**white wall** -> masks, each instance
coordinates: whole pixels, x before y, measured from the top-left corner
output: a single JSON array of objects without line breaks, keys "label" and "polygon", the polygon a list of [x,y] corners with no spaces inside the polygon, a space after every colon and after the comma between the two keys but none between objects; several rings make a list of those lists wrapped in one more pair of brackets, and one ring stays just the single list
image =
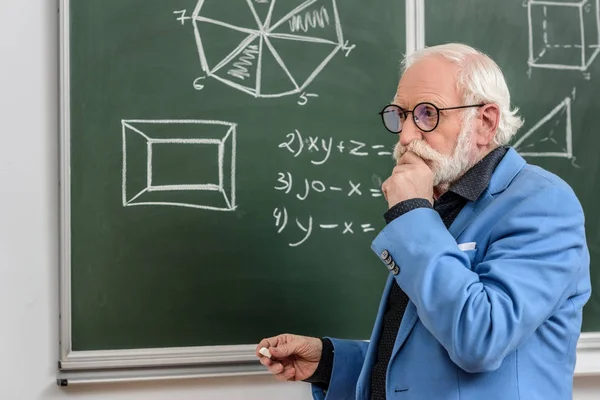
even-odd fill
[{"label": "white wall", "polygon": [[[0,0],[0,274],[0,396],[3,400],[58,399],[87,400],[96,399],[125,400],[249,399],[256,400],[283,399],[290,400],[310,398],[308,386],[300,383],[279,383],[268,377],[224,379],[162,383],[74,387],[67,390],[55,386],[58,333],[57,321],[58,307],[58,101],[58,20],[57,7],[50,4],[57,0]],[[600,377],[577,380],[575,399],[580,400],[600,399]]]}]

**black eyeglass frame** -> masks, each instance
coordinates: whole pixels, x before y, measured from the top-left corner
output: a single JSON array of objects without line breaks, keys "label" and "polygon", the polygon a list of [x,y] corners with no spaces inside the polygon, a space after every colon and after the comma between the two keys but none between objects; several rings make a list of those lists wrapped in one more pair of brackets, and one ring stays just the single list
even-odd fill
[{"label": "black eyeglass frame", "polygon": [[[418,128],[422,131],[426,133],[431,132],[436,129],[439,124],[440,118],[440,111],[459,109],[469,108],[474,107],[481,107],[487,104],[485,103],[442,108],[438,108],[435,104],[428,102],[421,102],[416,104],[413,110],[406,110],[401,107],[394,104],[386,105],[378,114],[381,116],[385,129],[394,134],[398,134],[402,132],[402,128],[397,132],[390,130],[387,126],[384,119],[384,114],[391,111],[384,111],[390,107],[394,107],[400,110],[405,116],[405,122],[409,113],[413,114],[413,121]],[[437,121],[434,127],[429,130],[425,130],[421,129],[415,120],[414,113],[414,109],[424,104],[429,105],[436,109],[437,113]]]}]

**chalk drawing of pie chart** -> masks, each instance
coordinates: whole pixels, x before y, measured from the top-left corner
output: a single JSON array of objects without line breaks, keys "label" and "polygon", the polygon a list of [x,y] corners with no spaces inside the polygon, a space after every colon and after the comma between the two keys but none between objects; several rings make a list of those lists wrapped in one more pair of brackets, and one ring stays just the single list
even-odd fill
[{"label": "chalk drawing of pie chart", "polygon": [[197,47],[202,69],[207,76],[255,97],[280,97],[301,92],[315,79],[328,63],[343,47],[343,36],[335,0],[228,0],[225,8],[223,0],[200,0],[195,7],[192,17]]}]

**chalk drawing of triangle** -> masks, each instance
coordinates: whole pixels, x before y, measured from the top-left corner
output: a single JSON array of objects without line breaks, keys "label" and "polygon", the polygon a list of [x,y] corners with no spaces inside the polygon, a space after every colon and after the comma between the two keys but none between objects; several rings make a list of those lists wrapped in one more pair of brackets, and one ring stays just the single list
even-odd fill
[{"label": "chalk drawing of triangle", "polygon": [[520,138],[516,141],[513,146],[523,157],[557,157],[572,158],[572,137],[571,114],[571,98],[567,97],[543,118],[539,121]]}]

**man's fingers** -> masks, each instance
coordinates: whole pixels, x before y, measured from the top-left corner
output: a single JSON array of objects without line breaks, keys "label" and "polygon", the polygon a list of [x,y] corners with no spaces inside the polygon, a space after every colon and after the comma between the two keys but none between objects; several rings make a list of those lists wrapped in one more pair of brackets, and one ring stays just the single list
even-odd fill
[{"label": "man's fingers", "polygon": [[281,362],[272,360],[267,357],[263,357],[258,361],[266,367],[272,374],[276,376],[277,379],[284,380],[289,380],[295,376],[295,371],[294,367],[290,364],[285,366]]},{"label": "man's fingers", "polygon": [[264,347],[270,350],[271,347],[273,347],[277,346],[280,341],[280,337],[279,336],[275,336],[275,337],[266,338],[261,340],[257,346],[256,349],[256,356],[260,358],[264,357],[263,355],[259,353],[259,350],[263,347]]},{"label": "man's fingers", "polygon": [[406,151],[400,158],[397,163],[398,165],[409,164],[426,164],[424,160],[411,151]]},{"label": "man's fingers", "polygon": [[259,360],[260,363],[265,366],[268,367],[273,365],[274,361],[273,361],[267,357],[261,357]]},{"label": "man's fingers", "polygon": [[271,373],[277,376],[278,375],[279,375],[284,371],[284,367],[279,363],[277,363],[269,367],[268,368]]},{"label": "man's fingers", "polygon": [[386,187],[390,184],[388,182],[389,180],[390,179],[386,179],[386,181],[384,181],[381,187],[381,190],[384,197],[386,201],[388,200],[387,191],[388,188]]},{"label": "man's fingers", "polygon": [[267,368],[272,374],[276,375],[280,374],[284,372],[284,368],[281,362],[275,362],[271,360],[266,357],[264,357],[260,359],[260,363],[267,367]]},{"label": "man's fingers", "polygon": [[392,176],[399,173],[404,172],[411,169],[414,164],[399,164],[395,166],[392,171]]},{"label": "man's fingers", "polygon": [[287,357],[292,354],[296,351],[297,346],[292,343],[288,343],[284,344],[281,344],[277,346],[269,348],[269,350],[274,358],[283,358]]},{"label": "man's fingers", "polygon": [[293,380],[295,376],[295,368],[291,366],[290,366],[286,368],[280,373],[275,375],[277,380],[286,381]]}]

